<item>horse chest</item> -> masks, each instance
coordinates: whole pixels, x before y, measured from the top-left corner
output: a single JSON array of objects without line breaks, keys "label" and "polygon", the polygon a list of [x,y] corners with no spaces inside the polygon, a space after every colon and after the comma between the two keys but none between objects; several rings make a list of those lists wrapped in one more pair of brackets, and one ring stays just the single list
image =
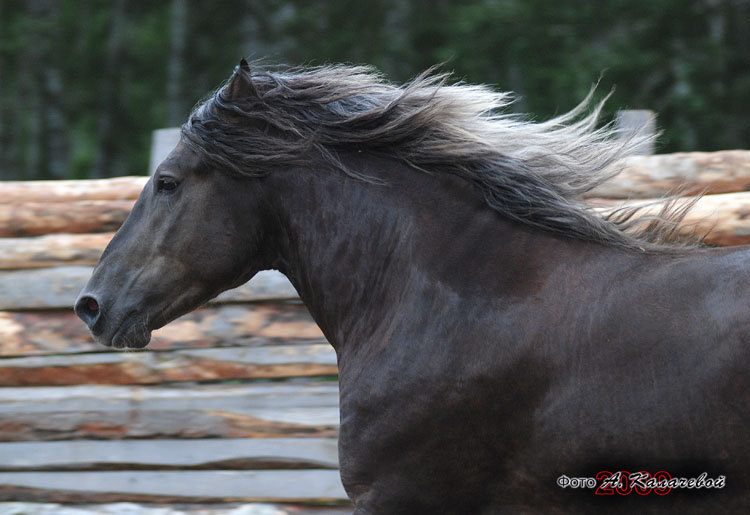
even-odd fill
[{"label": "horse chest", "polygon": [[400,374],[371,374],[352,381],[344,374],[341,386],[341,429],[339,441],[342,480],[350,496],[359,504],[375,506],[374,513],[409,513],[444,512],[447,506],[455,505],[457,512],[478,512],[496,496],[511,497],[510,491],[532,486],[524,484],[525,466],[519,456],[533,454],[534,410],[545,394],[546,385],[525,363],[494,370],[494,374],[470,373],[457,369],[453,367],[409,379],[409,367]]}]

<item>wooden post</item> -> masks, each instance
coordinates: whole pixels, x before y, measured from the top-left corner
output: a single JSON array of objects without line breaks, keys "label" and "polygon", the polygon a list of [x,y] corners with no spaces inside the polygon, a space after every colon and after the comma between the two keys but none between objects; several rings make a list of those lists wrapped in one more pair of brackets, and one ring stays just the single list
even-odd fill
[{"label": "wooden post", "polygon": [[158,166],[176,146],[180,139],[180,128],[166,128],[153,131],[152,136],[152,142],[149,167],[149,175],[153,175]]},{"label": "wooden post", "polygon": [[634,154],[641,155],[650,155],[654,154],[654,141],[656,133],[656,116],[654,112],[650,110],[621,110],[617,112],[616,123],[618,134],[621,139],[626,139],[635,136],[641,136],[650,138],[637,148]]}]

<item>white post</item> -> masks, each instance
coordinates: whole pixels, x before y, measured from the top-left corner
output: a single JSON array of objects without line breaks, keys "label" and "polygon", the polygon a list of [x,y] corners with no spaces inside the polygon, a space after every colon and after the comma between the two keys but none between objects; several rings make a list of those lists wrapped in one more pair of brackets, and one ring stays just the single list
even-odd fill
[{"label": "white post", "polygon": [[180,140],[180,128],[165,128],[153,131],[152,136],[152,141],[149,168],[149,175],[153,175],[158,166],[174,148]]}]

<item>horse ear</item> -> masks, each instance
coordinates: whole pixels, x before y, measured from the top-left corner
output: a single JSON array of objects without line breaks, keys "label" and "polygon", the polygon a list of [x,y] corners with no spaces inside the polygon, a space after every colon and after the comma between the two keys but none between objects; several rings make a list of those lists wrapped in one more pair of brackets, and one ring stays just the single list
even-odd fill
[{"label": "horse ear", "polygon": [[246,60],[242,58],[239,65],[235,68],[234,73],[227,85],[226,84],[224,94],[230,99],[235,100],[245,98],[252,95],[257,96],[257,92],[252,81],[250,66]]}]

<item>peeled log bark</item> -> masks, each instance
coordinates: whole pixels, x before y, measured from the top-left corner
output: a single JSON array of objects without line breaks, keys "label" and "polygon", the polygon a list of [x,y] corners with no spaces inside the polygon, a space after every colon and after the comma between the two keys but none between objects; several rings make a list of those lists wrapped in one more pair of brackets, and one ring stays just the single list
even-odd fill
[{"label": "peeled log bark", "polygon": [[750,190],[750,150],[728,150],[727,151],[678,153],[648,156],[633,156],[623,161],[624,169],[620,174],[590,191],[586,196],[593,197],[627,199],[644,198],[659,198],[679,190],[682,195],[709,194],[737,192]]},{"label": "peeled log bark", "polygon": [[14,204],[34,202],[51,202],[55,203],[97,200],[133,200],[138,197],[149,178],[145,177],[132,176],[107,179],[85,180],[45,181],[0,182],[0,204]]},{"label": "peeled log bark", "polygon": [[[750,192],[740,192],[703,196],[687,214],[681,225],[685,233],[694,233],[700,235],[706,235],[704,242],[711,245],[733,246],[750,244]],[[591,199],[590,203],[604,213],[608,212],[620,206],[630,206],[657,202],[653,200],[622,202],[603,199]],[[657,214],[659,210],[658,206],[645,208],[643,213]]]},{"label": "peeled log bark", "polygon": [[58,233],[90,233],[115,231],[120,227],[132,209],[134,201],[130,200],[115,200],[113,201],[88,201],[60,203],[42,203],[0,204],[0,237],[13,237],[39,235]]},{"label": "peeled log bark", "polygon": [[0,238],[0,270],[45,268],[49,267],[93,265],[97,263],[104,249],[115,234],[110,232],[95,234],[55,234],[35,237],[15,238]]}]

